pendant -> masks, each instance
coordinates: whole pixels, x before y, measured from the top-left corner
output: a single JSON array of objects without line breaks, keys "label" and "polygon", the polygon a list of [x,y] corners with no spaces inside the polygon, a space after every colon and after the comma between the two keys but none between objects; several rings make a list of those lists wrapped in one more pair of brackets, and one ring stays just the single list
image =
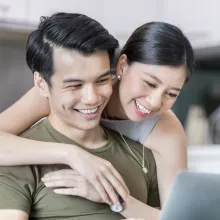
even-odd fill
[{"label": "pendant", "polygon": [[148,171],[146,167],[142,167],[143,172],[144,172],[146,175]]}]

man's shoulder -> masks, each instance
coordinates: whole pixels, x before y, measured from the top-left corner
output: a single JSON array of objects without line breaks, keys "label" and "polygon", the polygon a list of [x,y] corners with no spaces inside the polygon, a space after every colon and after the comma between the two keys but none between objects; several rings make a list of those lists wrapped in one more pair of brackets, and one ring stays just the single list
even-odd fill
[{"label": "man's shoulder", "polygon": [[46,119],[44,119],[28,129],[24,132],[21,134],[20,135],[21,137],[29,139],[44,141],[51,141],[51,142],[53,141],[47,128],[46,123]]}]

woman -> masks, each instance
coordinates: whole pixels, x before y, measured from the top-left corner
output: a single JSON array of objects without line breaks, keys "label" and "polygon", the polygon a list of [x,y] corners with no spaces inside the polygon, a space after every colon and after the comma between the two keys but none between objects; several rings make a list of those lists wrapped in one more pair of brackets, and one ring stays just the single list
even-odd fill
[{"label": "woman", "polygon": [[[114,86],[114,92],[103,114],[102,124],[141,143],[146,147],[151,149],[156,160],[160,195],[162,204],[167,197],[171,185],[177,172],[187,168],[186,149],[186,143],[183,129],[178,119],[170,109],[175,102],[184,84],[190,77],[192,73],[194,63],[193,50],[188,40],[179,29],[169,24],[158,22],[154,22],[143,25],[135,30],[125,45],[121,52],[116,68],[117,78],[119,79]],[[119,190],[123,182],[114,180],[117,178],[113,167],[103,160],[80,150],[64,144],[62,144],[62,153],[58,143],[45,143],[31,140],[27,140],[14,136],[19,134],[40,119],[48,115],[50,111],[48,105],[47,100],[43,99],[33,88],[23,97],[11,107],[0,115],[0,127],[1,131],[0,136],[1,145],[0,150],[0,164],[9,166],[13,165],[30,164],[45,164],[62,163],[67,164],[92,183],[105,201],[107,197],[105,191],[106,187],[99,176],[106,178],[113,187],[121,194],[122,190]],[[13,124],[7,123],[13,120]],[[65,185],[59,185],[60,188]],[[114,193],[107,190],[108,193]]]}]

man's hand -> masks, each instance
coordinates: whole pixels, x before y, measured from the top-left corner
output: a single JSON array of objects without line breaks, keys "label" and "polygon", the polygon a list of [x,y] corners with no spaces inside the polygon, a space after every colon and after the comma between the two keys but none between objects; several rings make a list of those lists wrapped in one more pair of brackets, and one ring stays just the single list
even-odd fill
[{"label": "man's hand", "polygon": [[91,183],[97,191],[101,197],[103,201],[109,204],[120,204],[118,200],[118,194],[126,201],[129,194],[129,191],[122,177],[112,165],[110,162],[101,158],[91,154],[81,149],[71,151],[71,148],[66,159],[65,164],[69,165],[72,169],[76,171]]}]

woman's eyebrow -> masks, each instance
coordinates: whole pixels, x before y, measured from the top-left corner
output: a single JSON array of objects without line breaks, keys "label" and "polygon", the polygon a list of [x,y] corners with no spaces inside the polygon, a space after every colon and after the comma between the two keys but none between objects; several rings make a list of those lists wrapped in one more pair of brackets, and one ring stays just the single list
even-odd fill
[{"label": "woman's eyebrow", "polygon": [[143,72],[146,74],[157,81],[159,84],[163,84],[162,81],[155,76],[147,72]]}]

